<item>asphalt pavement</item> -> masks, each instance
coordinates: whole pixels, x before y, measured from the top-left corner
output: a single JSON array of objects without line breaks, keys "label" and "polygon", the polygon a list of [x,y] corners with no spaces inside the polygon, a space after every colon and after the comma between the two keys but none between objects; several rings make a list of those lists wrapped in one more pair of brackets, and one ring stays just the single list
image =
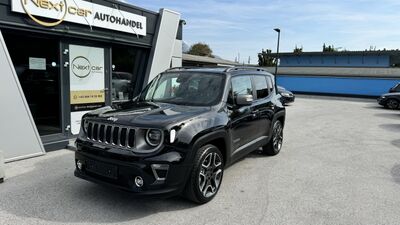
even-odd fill
[{"label": "asphalt pavement", "polygon": [[282,153],[273,157],[267,157],[255,152],[226,169],[220,191],[212,202],[199,206],[178,197],[169,199],[137,199],[126,193],[103,187],[77,178],[73,176],[74,164],[73,150],[64,150],[51,152],[44,156],[6,164],[6,181],[0,185],[0,224],[136,224],[230,224],[258,224],[307,225],[328,224],[359,225],[400,224],[400,110],[394,111],[381,108],[375,102],[355,99],[347,100],[331,98],[310,98],[302,96],[296,99],[295,103],[288,107]]}]

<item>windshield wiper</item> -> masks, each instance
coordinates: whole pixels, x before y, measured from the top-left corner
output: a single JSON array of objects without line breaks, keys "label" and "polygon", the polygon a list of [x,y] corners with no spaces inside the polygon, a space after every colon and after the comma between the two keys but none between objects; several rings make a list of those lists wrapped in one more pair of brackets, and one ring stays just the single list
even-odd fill
[{"label": "windshield wiper", "polygon": [[145,101],[144,103],[157,107],[161,107],[160,106],[152,101]]}]

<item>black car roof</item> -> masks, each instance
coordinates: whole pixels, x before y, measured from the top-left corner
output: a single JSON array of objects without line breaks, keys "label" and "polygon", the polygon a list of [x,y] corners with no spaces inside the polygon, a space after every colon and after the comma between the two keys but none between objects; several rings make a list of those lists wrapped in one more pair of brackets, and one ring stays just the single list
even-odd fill
[{"label": "black car roof", "polygon": [[178,67],[176,68],[172,68],[167,70],[166,72],[178,72],[176,71],[185,72],[195,72],[214,73],[219,73],[235,75],[242,74],[249,71],[273,75],[268,72],[262,68],[256,67]]},{"label": "black car roof", "polygon": [[176,68],[172,68],[167,70],[167,72],[175,72],[179,71],[184,72],[182,71],[189,72],[212,72],[223,73],[226,68],[222,67],[188,67],[180,67]]}]

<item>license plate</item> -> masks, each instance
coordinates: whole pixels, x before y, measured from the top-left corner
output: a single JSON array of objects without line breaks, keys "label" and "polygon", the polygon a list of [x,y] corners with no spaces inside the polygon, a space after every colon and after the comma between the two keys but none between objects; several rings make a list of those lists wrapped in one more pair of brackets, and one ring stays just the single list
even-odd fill
[{"label": "license plate", "polygon": [[86,160],[86,170],[88,171],[108,178],[117,179],[118,175],[118,167],[116,166],[101,162],[92,160]]}]

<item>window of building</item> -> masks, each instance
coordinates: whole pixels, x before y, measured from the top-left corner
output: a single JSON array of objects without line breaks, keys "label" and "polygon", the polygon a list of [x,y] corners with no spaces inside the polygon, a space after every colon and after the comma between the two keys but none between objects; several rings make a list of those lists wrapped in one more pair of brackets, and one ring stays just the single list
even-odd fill
[{"label": "window of building", "polygon": [[147,64],[148,56],[148,50],[135,47],[131,47],[115,45],[112,48],[112,80],[111,95],[113,103],[117,102],[126,101],[132,98],[140,91],[139,87],[141,86],[144,77]]},{"label": "window of building", "polygon": [[61,88],[59,52],[59,41],[51,38],[42,36],[38,37],[26,35],[22,35],[15,32],[8,32],[2,29],[4,38],[17,74],[26,99],[40,135],[48,135],[62,132],[61,125]]},{"label": "window of building", "polygon": [[134,61],[136,56],[136,52],[129,48],[113,47],[112,50],[112,83],[111,94],[113,102],[120,101],[125,101],[129,99],[129,93],[131,93],[133,88],[134,77],[133,73],[134,69]]}]

